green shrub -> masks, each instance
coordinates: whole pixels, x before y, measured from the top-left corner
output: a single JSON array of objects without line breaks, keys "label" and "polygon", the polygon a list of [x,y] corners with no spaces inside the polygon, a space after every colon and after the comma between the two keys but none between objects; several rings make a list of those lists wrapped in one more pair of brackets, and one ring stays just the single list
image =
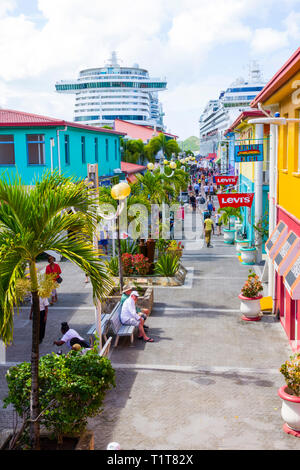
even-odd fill
[{"label": "green shrub", "polygon": [[300,397],[300,354],[297,353],[291,356],[290,355],[290,360],[288,360],[281,366],[280,371],[283,375],[285,379],[286,384],[294,396]]},{"label": "green shrub", "polygon": [[[65,355],[49,354],[42,356],[39,361],[40,424],[44,425],[49,431],[53,432],[59,443],[64,434],[78,434],[85,429],[88,417],[96,416],[101,410],[106,391],[115,385],[115,372],[107,358],[99,356],[97,350],[93,349],[83,353],[72,351]],[[9,392],[4,401],[4,407],[12,404],[18,414],[29,425],[30,412],[31,364],[25,362],[10,368],[6,376]]]},{"label": "green shrub", "polygon": [[108,262],[107,260],[106,265],[108,270],[111,274],[113,276],[118,276],[119,274],[119,264],[118,257],[112,257]]},{"label": "green shrub", "polygon": [[170,277],[175,276],[175,275],[179,268],[179,264],[180,262],[178,257],[173,255],[174,254],[165,253],[167,254],[164,254],[159,257],[154,270],[154,274],[162,276]]}]

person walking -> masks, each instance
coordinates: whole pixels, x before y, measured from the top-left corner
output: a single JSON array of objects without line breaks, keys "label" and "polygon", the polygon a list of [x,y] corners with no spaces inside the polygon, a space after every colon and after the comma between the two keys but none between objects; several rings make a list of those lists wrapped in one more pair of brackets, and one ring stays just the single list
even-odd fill
[{"label": "person walking", "polygon": [[211,217],[212,213],[214,209],[214,208],[211,198],[210,198],[207,204],[207,209],[209,213],[209,217]]},{"label": "person walking", "polygon": [[192,206],[193,212],[197,211],[196,210],[196,198],[194,194],[192,192],[192,195],[190,197],[190,203]]},{"label": "person walking", "polygon": [[205,185],[203,187],[206,200],[207,200],[208,197],[209,187],[207,183],[205,183]]},{"label": "person walking", "polygon": [[[61,270],[60,266],[56,263],[55,262],[55,258],[52,256],[48,256],[48,263],[49,263],[46,267],[46,274],[51,274],[55,273],[56,275],[54,279],[56,282],[60,283],[62,280],[61,276],[60,278]],[[53,305],[53,303],[57,302],[57,292],[55,288],[52,291],[50,305]]]},{"label": "person walking", "polygon": [[[47,298],[45,298],[39,297],[40,317],[39,338],[39,343],[41,344],[44,338],[45,334],[46,324],[47,320],[48,310],[49,303]],[[33,310],[33,305],[32,296],[31,299],[31,307],[29,319],[32,320]]]},{"label": "person walking", "polygon": [[206,217],[208,218],[205,218],[204,222],[205,240],[207,247],[211,247],[211,238],[212,232],[214,235],[214,228],[213,221],[210,217]]},{"label": "person walking", "polygon": [[199,182],[195,182],[194,187],[194,189],[196,197],[198,196],[200,187],[198,183]]},{"label": "person walking", "polygon": [[221,227],[222,223],[220,219],[221,219],[222,215],[221,214],[217,212],[215,215],[215,221],[217,228],[217,234],[218,236],[221,235]]}]

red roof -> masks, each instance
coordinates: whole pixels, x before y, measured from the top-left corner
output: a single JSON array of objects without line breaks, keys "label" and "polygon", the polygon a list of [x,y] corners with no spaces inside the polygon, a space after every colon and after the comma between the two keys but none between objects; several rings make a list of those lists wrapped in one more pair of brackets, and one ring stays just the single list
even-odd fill
[{"label": "red roof", "polygon": [[122,172],[128,175],[129,174],[134,174],[145,170],[148,168],[145,166],[139,165],[121,161],[121,168]]},{"label": "red roof", "polygon": [[262,112],[258,110],[252,110],[248,111],[245,111],[241,113],[238,117],[232,124],[229,129],[228,128],[224,134],[225,135],[229,132],[233,132],[234,128],[238,126],[244,119],[248,118],[261,117],[265,117],[265,114]]},{"label": "red roof", "polygon": [[300,47],[295,52],[279,70],[265,86],[258,94],[251,103],[250,102],[251,107],[256,107],[259,102],[263,103],[281,87],[285,83],[299,71],[300,65]]},{"label": "red roof", "polygon": [[119,119],[114,119],[114,129],[126,132],[131,139],[140,139],[144,141],[147,141],[151,139],[155,136],[157,136],[161,133],[168,137],[170,137],[177,140],[178,136],[158,130],[158,129],[154,130],[154,127],[137,124],[126,121]]},{"label": "red roof", "polygon": [[58,119],[25,112],[5,109],[0,109],[0,127],[49,127],[66,126],[95,131],[109,133],[117,135],[126,135],[126,133],[119,132],[109,129],[92,126],[81,124],[76,123]]}]

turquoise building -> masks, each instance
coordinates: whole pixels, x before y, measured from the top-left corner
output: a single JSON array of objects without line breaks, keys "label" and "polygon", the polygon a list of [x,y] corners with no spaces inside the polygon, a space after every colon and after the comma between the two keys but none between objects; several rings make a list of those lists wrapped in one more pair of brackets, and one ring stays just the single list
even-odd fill
[{"label": "turquoise building", "polygon": [[0,175],[7,172],[11,175],[20,175],[24,184],[30,185],[47,170],[56,170],[66,176],[73,176],[84,180],[88,175],[88,164],[97,164],[99,183],[106,181],[120,174],[121,164],[120,138],[127,134],[113,130],[90,126],[18,111],[0,109]]}]

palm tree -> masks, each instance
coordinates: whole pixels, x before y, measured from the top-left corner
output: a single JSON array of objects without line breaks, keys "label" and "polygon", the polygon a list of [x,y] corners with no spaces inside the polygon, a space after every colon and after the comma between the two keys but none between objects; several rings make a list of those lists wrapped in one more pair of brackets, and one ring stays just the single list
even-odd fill
[{"label": "palm tree", "polygon": [[180,148],[178,144],[175,140],[167,140],[164,134],[160,133],[157,137],[153,137],[147,145],[146,150],[151,156],[155,155],[161,150],[163,153],[167,158],[171,158],[172,154],[178,155],[179,151],[180,153]]},{"label": "palm tree", "polygon": [[152,171],[154,172],[148,171],[143,175],[139,174],[136,175],[138,181],[132,185],[132,194],[140,194],[144,196],[151,204],[160,204],[165,201],[166,197],[174,197],[175,193],[174,187],[172,185],[170,180],[162,175],[159,170]]},{"label": "palm tree", "polygon": [[[28,263],[30,275],[30,288],[33,304],[32,331],[31,371],[30,436],[33,449],[39,449],[39,369],[39,290],[36,267],[37,257],[44,252],[50,250],[56,251],[81,268],[90,278],[93,288],[94,299],[102,299],[111,287],[111,282],[103,262],[93,247],[92,236],[96,221],[96,207],[94,195],[83,182],[77,182],[72,178],[66,178],[57,174],[46,173],[41,180],[37,180],[32,188],[25,187],[19,177],[12,179],[4,175],[0,181],[0,253],[1,257],[0,270],[0,338],[8,345],[13,339],[13,325],[14,307],[19,306],[20,302],[18,295],[18,282],[24,278],[24,268]],[[70,214],[69,208],[74,208],[75,212]]]}]

